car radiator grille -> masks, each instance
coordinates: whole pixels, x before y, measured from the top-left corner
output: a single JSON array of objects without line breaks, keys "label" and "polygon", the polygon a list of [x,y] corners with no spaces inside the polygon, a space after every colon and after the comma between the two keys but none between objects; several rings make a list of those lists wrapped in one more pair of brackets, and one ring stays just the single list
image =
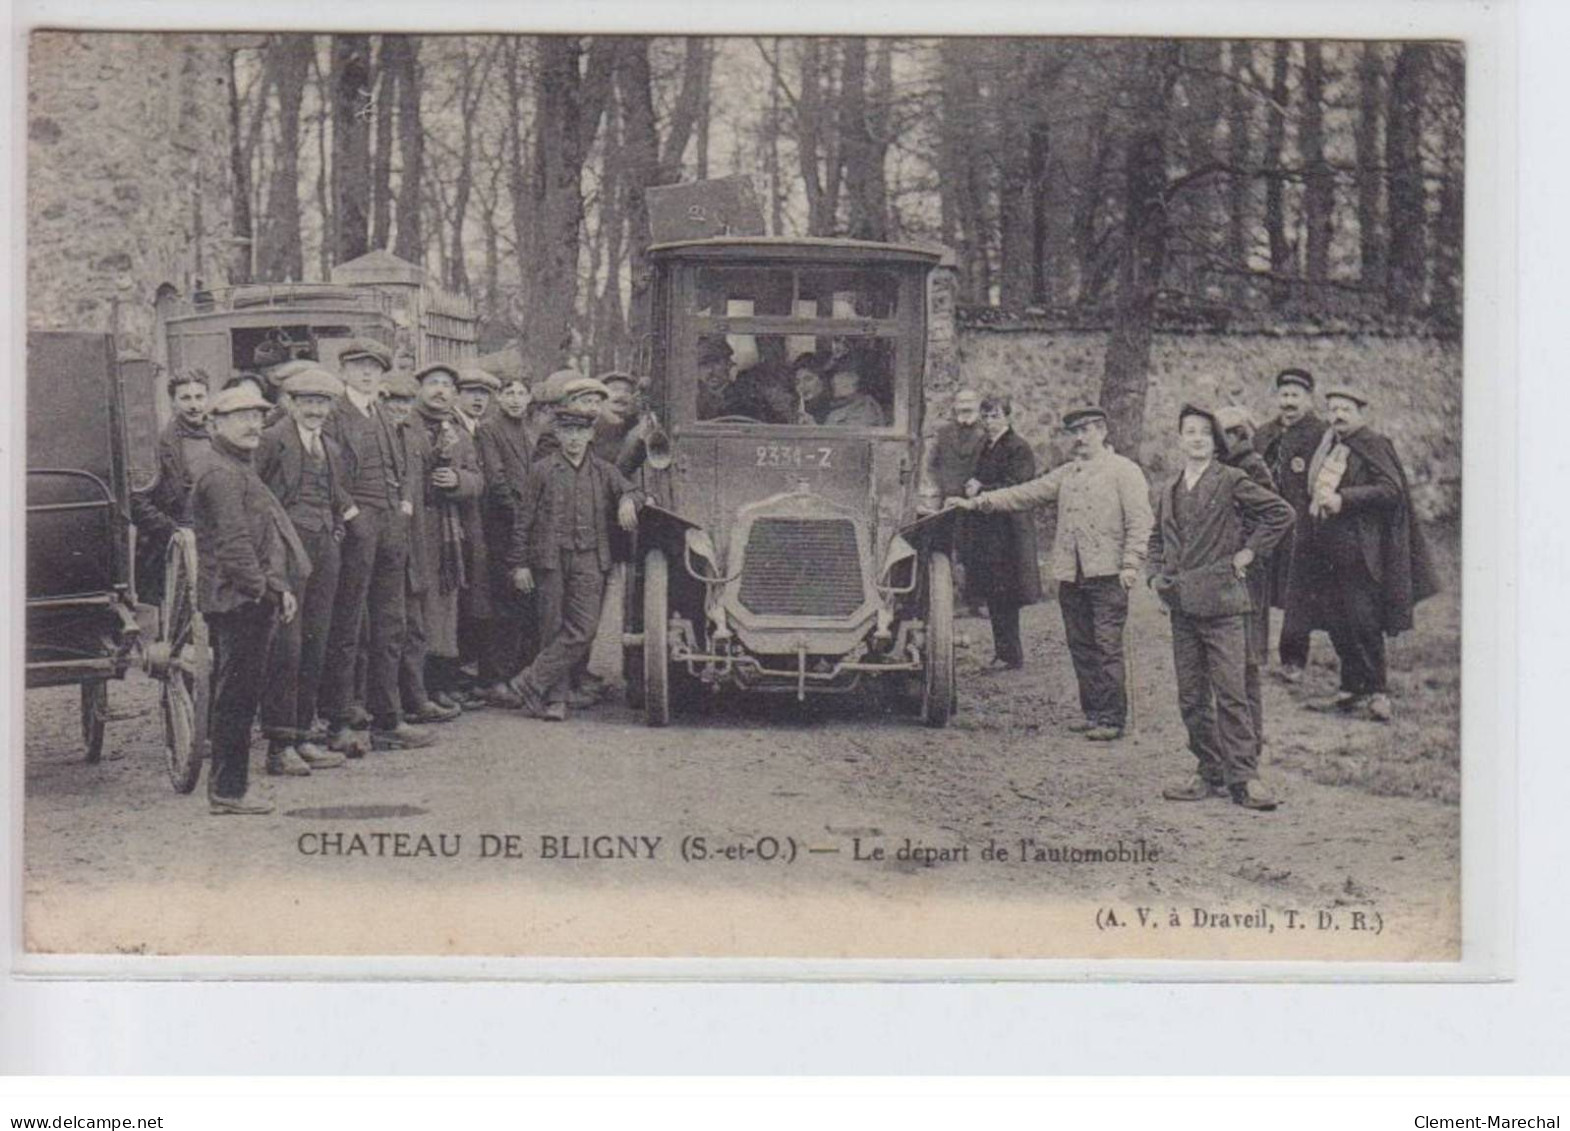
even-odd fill
[{"label": "car radiator grille", "polygon": [[739,593],[741,603],[756,614],[774,616],[846,617],[858,610],[864,599],[861,563],[854,523],[845,519],[760,518],[750,526]]}]

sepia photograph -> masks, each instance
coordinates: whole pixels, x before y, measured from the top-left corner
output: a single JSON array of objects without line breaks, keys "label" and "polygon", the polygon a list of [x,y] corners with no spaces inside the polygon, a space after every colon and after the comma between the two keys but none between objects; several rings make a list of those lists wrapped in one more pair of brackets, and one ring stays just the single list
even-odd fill
[{"label": "sepia photograph", "polygon": [[1463,557],[1462,515],[1494,513],[1493,483],[1463,498],[1465,339],[1481,282],[1466,275],[1472,51],[1463,39],[1232,38],[1213,27],[1184,38],[32,30],[25,52],[25,677],[18,874],[25,958],[1033,959],[1455,964],[1464,960],[1462,822],[1495,816],[1461,782],[1510,753],[1462,743],[1463,579],[1471,602],[1481,561]]}]

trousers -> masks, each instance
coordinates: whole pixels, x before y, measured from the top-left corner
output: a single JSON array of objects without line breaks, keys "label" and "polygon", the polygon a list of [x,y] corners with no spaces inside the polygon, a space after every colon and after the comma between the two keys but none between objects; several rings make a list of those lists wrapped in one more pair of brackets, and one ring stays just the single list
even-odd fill
[{"label": "trousers", "polygon": [[1059,602],[1065,628],[1066,641],[1074,668],[1084,717],[1091,722],[1120,729],[1124,727],[1127,715],[1126,676],[1123,651],[1123,636],[1128,610],[1128,595],[1118,576],[1110,575],[1059,583]]},{"label": "trousers", "polygon": [[1247,643],[1247,614],[1205,618],[1191,617],[1174,608],[1171,612],[1173,653],[1180,711],[1188,734],[1189,748],[1197,759],[1199,775],[1210,784],[1232,786],[1258,777],[1258,746],[1246,687]]},{"label": "trousers", "polygon": [[987,607],[992,630],[996,658],[1015,667],[1022,665],[1024,660],[1020,629],[1020,604],[987,598]]},{"label": "trousers", "polygon": [[506,594],[496,593],[492,599],[493,617],[485,629],[478,670],[481,685],[491,685],[507,681],[516,675],[536,657],[540,647],[536,595],[514,592]]},{"label": "trousers", "polygon": [[517,679],[525,699],[550,703],[566,700],[575,671],[588,660],[600,622],[607,572],[601,569],[597,550],[562,550],[559,568],[536,572],[536,592],[539,603],[542,650]]},{"label": "trousers", "polygon": [[251,730],[257,716],[276,618],[276,607],[269,601],[248,602],[230,611],[206,615],[214,654],[211,680],[209,733],[211,754],[210,787],[212,793],[231,800],[244,797],[248,787]]},{"label": "trousers", "polygon": [[1340,690],[1358,695],[1385,693],[1388,689],[1387,661],[1379,588],[1359,553],[1346,552],[1336,555],[1335,589],[1329,594],[1330,637],[1340,662]]},{"label": "trousers", "polygon": [[425,618],[424,592],[416,593],[406,589],[405,602],[405,632],[400,651],[399,670],[400,703],[405,714],[418,711],[430,700],[425,674],[428,652]]},{"label": "trousers", "polygon": [[392,729],[401,722],[398,676],[405,626],[406,561],[408,549],[405,517],[396,511],[368,507],[350,525],[341,547],[341,562],[321,695],[322,711],[335,726],[345,723],[354,699],[355,656],[362,623],[369,625],[366,658],[366,707],[378,729]]},{"label": "trousers", "polygon": [[340,570],[340,552],[330,530],[315,531],[301,528],[298,532],[313,569],[297,597],[299,604],[295,618],[287,624],[280,622],[274,631],[261,704],[261,721],[268,738],[278,744],[291,744],[305,739],[315,719]]}]

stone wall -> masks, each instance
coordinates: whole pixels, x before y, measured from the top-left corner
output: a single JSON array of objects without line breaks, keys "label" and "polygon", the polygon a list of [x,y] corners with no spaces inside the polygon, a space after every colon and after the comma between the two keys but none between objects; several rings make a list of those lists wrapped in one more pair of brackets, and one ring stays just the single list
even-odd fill
[{"label": "stone wall", "polygon": [[118,330],[121,351],[154,355],[154,303],[160,287],[167,284],[186,297],[199,285],[224,286],[232,250],[229,196],[229,68],[224,40],[212,35],[36,32],[29,48],[27,244],[28,326],[34,329]]},{"label": "stone wall", "polygon": [[[1370,424],[1392,438],[1411,476],[1417,508],[1425,519],[1454,518],[1460,507],[1462,374],[1460,343],[1422,336],[1389,336],[1372,333],[1287,332],[1262,330],[1255,332],[1158,332],[1154,341],[1145,433],[1139,454],[1133,454],[1154,480],[1176,466],[1175,432],[1177,411],[1186,398],[1248,406],[1258,422],[1272,415],[1273,377],[1279,370],[1293,365],[1313,372],[1320,390],[1343,381],[1360,386],[1371,396]],[[1097,402],[1108,334],[1104,330],[962,327],[958,334],[960,381],[981,390],[1000,390],[1013,396],[1015,429],[1034,445],[1040,467],[1050,467],[1068,457],[1058,429],[1062,412],[1073,405]],[[929,424],[946,418],[953,387],[948,382],[932,383]]]}]

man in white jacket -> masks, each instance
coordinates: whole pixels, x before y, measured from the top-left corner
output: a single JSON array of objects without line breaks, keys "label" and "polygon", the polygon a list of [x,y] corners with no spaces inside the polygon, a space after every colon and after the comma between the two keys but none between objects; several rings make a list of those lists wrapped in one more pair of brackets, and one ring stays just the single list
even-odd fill
[{"label": "man in white jacket", "polygon": [[1089,406],[1066,412],[1062,423],[1072,439],[1073,459],[1026,483],[981,493],[971,499],[951,500],[954,505],[983,513],[1024,511],[1056,502],[1058,519],[1052,554],[1052,570],[1058,589],[1067,642],[1076,673],[1084,719],[1068,727],[1094,741],[1111,741],[1122,737],[1127,717],[1126,673],[1123,656],[1123,634],[1127,616],[1129,591],[1139,579],[1154,521],[1146,478],[1137,464],[1113,451],[1106,443],[1107,418],[1101,407]]}]

